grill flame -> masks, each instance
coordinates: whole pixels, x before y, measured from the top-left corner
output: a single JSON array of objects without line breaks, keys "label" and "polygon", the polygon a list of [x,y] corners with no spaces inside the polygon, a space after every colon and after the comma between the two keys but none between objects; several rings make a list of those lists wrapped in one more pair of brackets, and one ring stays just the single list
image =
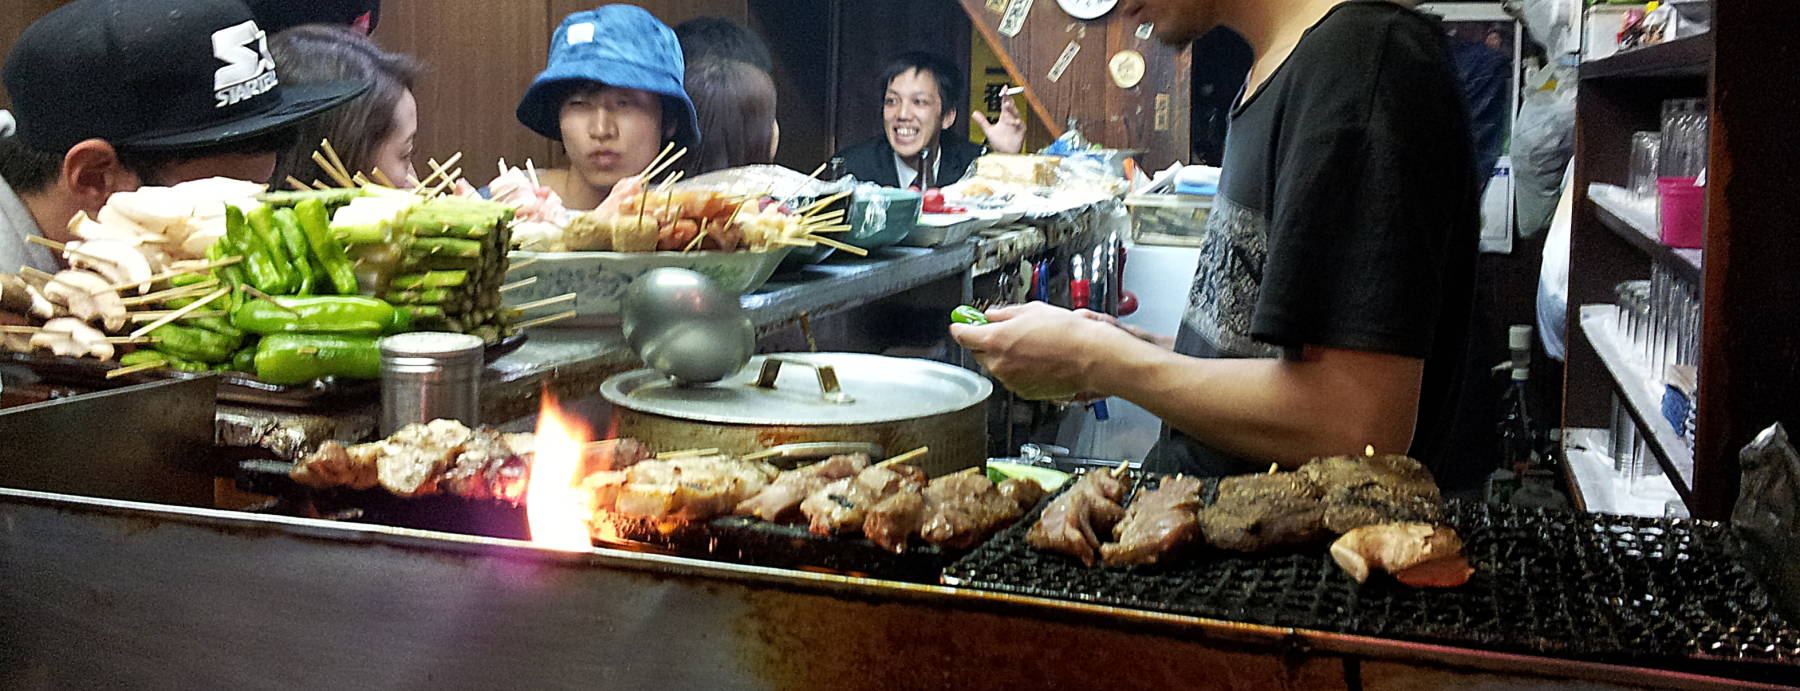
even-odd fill
[{"label": "grill flame", "polygon": [[545,391],[536,429],[536,444],[526,497],[527,515],[531,541],[542,546],[569,551],[588,551],[592,546],[589,529],[590,508],[579,487],[581,480],[580,471],[583,448],[591,433],[579,419],[564,413],[552,395]]}]

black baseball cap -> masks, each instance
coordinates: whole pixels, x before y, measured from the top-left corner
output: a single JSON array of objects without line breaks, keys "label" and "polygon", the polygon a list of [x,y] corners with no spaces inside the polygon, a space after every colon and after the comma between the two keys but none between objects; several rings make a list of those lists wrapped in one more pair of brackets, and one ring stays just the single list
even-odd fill
[{"label": "black baseball cap", "polygon": [[243,0],[253,13],[259,25],[272,35],[292,27],[310,24],[336,24],[353,26],[365,34],[372,34],[380,18],[381,0]]},{"label": "black baseball cap", "polygon": [[75,0],[33,23],[20,37],[5,64],[3,77],[18,123],[17,138],[29,148],[59,153],[86,139],[101,138],[123,150],[163,151],[203,147],[249,138],[288,126],[341,104],[368,89],[367,82],[345,81],[282,87],[266,44],[266,36],[242,0]]}]

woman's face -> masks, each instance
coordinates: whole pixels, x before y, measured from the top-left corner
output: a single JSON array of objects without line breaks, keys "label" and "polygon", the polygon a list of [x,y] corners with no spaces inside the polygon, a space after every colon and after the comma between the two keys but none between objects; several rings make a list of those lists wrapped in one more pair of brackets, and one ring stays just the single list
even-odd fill
[{"label": "woman's face", "polygon": [[606,86],[577,90],[564,100],[560,113],[561,131],[572,169],[584,184],[604,193],[623,178],[637,174],[646,168],[672,134],[663,130],[662,98],[652,92]]},{"label": "woman's face", "polygon": [[418,111],[415,97],[410,90],[404,90],[396,101],[392,115],[394,126],[386,138],[379,142],[373,153],[375,168],[395,183],[404,186],[408,185],[407,180],[416,177],[416,171],[412,160],[418,126]]}]

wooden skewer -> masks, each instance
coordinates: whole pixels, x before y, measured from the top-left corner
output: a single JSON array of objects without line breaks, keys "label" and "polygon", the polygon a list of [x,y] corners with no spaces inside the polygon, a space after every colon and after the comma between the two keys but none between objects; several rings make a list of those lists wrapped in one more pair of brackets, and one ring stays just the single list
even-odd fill
[{"label": "wooden skewer", "polygon": [[118,291],[124,290],[142,285],[146,283],[153,283],[167,280],[176,276],[203,273],[215,268],[232,265],[245,260],[243,256],[233,256],[213,262],[177,269],[172,269],[149,277],[142,281],[135,281],[108,286],[111,290]]},{"label": "wooden skewer", "polygon": [[534,188],[541,188],[542,186],[534,165],[532,159],[528,158],[526,164],[528,175],[531,182]]},{"label": "wooden skewer", "polygon": [[445,175],[460,161],[463,155],[462,152],[458,152],[440,165],[434,158],[427,161],[432,169],[432,174],[427,176],[426,181],[428,182]]},{"label": "wooden skewer", "polygon": [[846,213],[843,209],[811,216],[804,216],[803,220],[807,223],[824,224],[836,220],[844,218]]},{"label": "wooden skewer", "polygon": [[885,460],[877,464],[877,467],[888,467],[901,464],[923,456],[929,453],[929,447],[920,447],[920,448],[912,450]]},{"label": "wooden skewer", "polygon": [[315,179],[312,183],[314,189],[322,191],[334,189],[331,186]]},{"label": "wooden skewer", "polygon": [[288,175],[286,179],[287,184],[296,191],[308,191],[312,189],[310,186],[291,175]]},{"label": "wooden skewer", "polygon": [[311,158],[325,173],[342,187],[353,187],[354,183],[349,177],[334,167],[322,152],[314,151]]},{"label": "wooden skewer", "polygon": [[281,304],[276,297],[270,295],[252,286],[244,285],[244,290],[254,296],[267,302],[271,305],[298,318],[303,317],[300,313],[292,308]]},{"label": "wooden skewer", "polygon": [[328,138],[321,140],[320,146],[336,168],[340,176],[354,178],[350,174],[349,170],[337,153]]},{"label": "wooden skewer", "polygon": [[394,188],[398,187],[384,172],[377,168],[371,172],[371,176],[380,184],[385,187]]},{"label": "wooden skewer", "polygon": [[846,232],[853,227],[847,224],[835,224],[837,225],[811,226],[804,227],[805,232],[810,234],[831,233]]},{"label": "wooden skewer", "polygon": [[0,333],[34,334],[42,330],[43,327],[33,326],[9,325],[0,325]]},{"label": "wooden skewer", "polygon": [[31,243],[40,245],[66,254],[78,256],[97,261],[104,262],[110,265],[111,261],[97,255],[91,254],[78,249],[71,249],[67,245],[36,235],[27,235],[26,240]]},{"label": "wooden skewer", "polygon": [[220,288],[191,304],[168,314],[130,333],[133,338],[141,337],[160,327],[197,311],[202,307],[230,293],[230,287]]},{"label": "wooden skewer", "polygon": [[366,187],[373,184],[371,180],[362,173],[359,172],[352,175],[352,180],[360,187]]},{"label": "wooden skewer", "polygon": [[657,186],[657,190],[663,190],[668,188],[685,176],[685,171],[675,171],[669,175],[666,179]]},{"label": "wooden skewer", "polygon": [[[638,175],[640,179],[647,177],[652,169],[659,165],[663,160],[673,149],[675,145],[673,141],[665,144],[661,151],[654,157]],[[502,173],[504,173],[504,161],[502,161]]]},{"label": "wooden skewer", "polygon": [[166,366],[166,361],[162,360],[155,360],[134,365],[115,368],[107,371],[104,377],[110,379]]},{"label": "wooden skewer", "polygon": [[639,177],[643,180],[648,180],[653,178],[664,170],[671,166],[681,158],[689,151],[684,147],[675,152],[675,153],[652,169],[649,169]]},{"label": "wooden skewer", "polygon": [[511,308],[514,312],[522,312],[541,307],[573,301],[577,298],[577,293],[567,293],[562,295],[520,304]]},{"label": "wooden skewer", "polygon": [[1110,475],[1115,478],[1123,477],[1129,470],[1128,462],[1121,460],[1118,465],[1109,471]]},{"label": "wooden skewer", "polygon": [[514,325],[514,329],[525,329],[543,325],[570,318],[577,316],[578,312],[574,310],[565,312],[520,323]]},{"label": "wooden skewer", "polygon": [[[133,323],[152,322],[175,312],[167,310],[143,310],[129,313],[128,317]],[[230,315],[223,310],[207,310],[184,315],[185,318],[197,319],[211,317],[226,317]]]},{"label": "wooden skewer", "polygon": [[815,201],[798,211],[804,216],[821,209],[828,205],[851,195],[852,191],[844,191]]},{"label": "wooden skewer", "polygon": [[967,468],[948,475],[946,477],[962,475],[973,475],[984,471],[984,468],[980,466]]},{"label": "wooden skewer", "polygon": [[428,198],[439,196],[461,179],[463,168],[457,168],[456,170],[448,174],[436,185],[422,195]]},{"label": "wooden skewer", "polygon": [[505,270],[509,273],[512,271],[517,270],[541,261],[541,258],[531,258],[520,262],[512,264]]},{"label": "wooden skewer", "polygon": [[669,460],[681,458],[696,457],[715,455],[719,453],[721,449],[715,448],[698,448],[694,449],[690,449],[658,453],[655,458],[658,460]]},{"label": "wooden skewer", "polygon": [[416,189],[422,186],[422,181],[415,176],[409,175],[407,179],[409,185]]},{"label": "wooden skewer", "polygon": [[496,292],[504,293],[535,284],[538,280],[538,276],[533,276],[522,280],[501,286]]},{"label": "wooden skewer", "polygon": [[20,269],[18,276],[42,283],[47,283],[54,279],[53,275],[33,267],[25,266]]},{"label": "wooden skewer", "polygon": [[219,281],[214,278],[203,282],[187,286],[172,288],[122,300],[122,303],[128,307],[184,297],[196,297],[219,285]]},{"label": "wooden skewer", "polygon": [[110,344],[149,344],[161,342],[159,338],[149,337],[138,338],[124,337],[106,337],[108,338],[98,339],[102,342]]},{"label": "wooden skewer", "polygon": [[819,244],[823,244],[855,255],[861,257],[866,257],[869,252],[865,249],[831,239],[814,235],[805,235],[804,239],[811,240]]}]

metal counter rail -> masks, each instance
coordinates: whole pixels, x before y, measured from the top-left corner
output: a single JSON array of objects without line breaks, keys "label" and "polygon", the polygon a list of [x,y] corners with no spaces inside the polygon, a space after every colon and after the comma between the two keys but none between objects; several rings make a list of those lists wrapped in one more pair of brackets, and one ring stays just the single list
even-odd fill
[{"label": "metal counter rail", "polygon": [[251,688],[565,688],[1182,688],[1211,681],[1243,688],[1355,688],[1400,684],[1429,688],[1472,683],[1530,684],[1533,688],[1746,688],[1745,684],[1679,673],[1254,625],[1022,596],[755,567],[604,549],[563,553],[516,541],[0,489],[0,667],[0,687],[56,687],[101,682],[128,687]]}]

